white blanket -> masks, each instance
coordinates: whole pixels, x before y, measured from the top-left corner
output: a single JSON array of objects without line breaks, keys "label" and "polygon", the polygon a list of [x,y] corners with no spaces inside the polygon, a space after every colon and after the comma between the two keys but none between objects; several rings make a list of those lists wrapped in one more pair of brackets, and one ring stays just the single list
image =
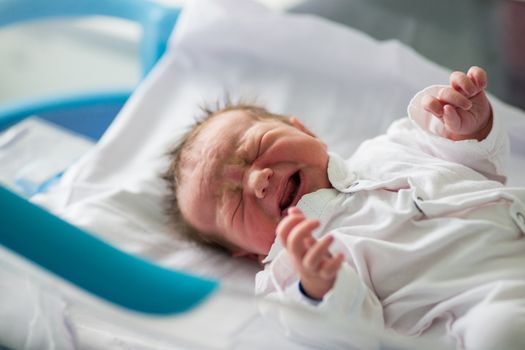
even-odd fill
[{"label": "white blanket", "polygon": [[[60,184],[47,194],[38,196],[34,200],[72,223],[88,230],[126,251],[149,258],[162,265],[218,278],[250,290],[253,286],[253,276],[259,267],[247,261],[234,259],[180,240],[172,233],[163,210],[163,202],[167,189],[157,175],[169,164],[165,153],[199,112],[199,105],[216,101],[227,93],[232,97],[254,98],[274,112],[295,115],[327,142],[331,150],[345,157],[350,155],[363,140],[384,132],[391,121],[405,115],[408,102],[414,93],[428,85],[448,82],[448,71],[430,62],[396,41],[379,42],[357,31],[315,17],[272,13],[256,4],[243,0],[194,0],[184,11],[172,36],[168,51],[144,82],[140,85],[96,147],[67,171]],[[78,343],[84,348],[118,348],[129,347],[152,348],[156,345],[115,326],[110,327],[91,316],[77,315],[68,321]],[[525,134],[525,114],[503,104],[512,132],[511,139],[520,152],[514,152],[510,170],[510,183],[525,185],[525,180],[519,175],[525,171],[525,145],[519,136]],[[267,346],[270,337],[276,348],[293,346],[284,338],[276,336],[273,328],[261,321],[245,330],[244,337],[253,336]],[[49,345],[64,329],[58,329],[42,341]],[[41,323],[36,323],[30,331],[34,334]],[[254,334],[270,335],[265,338]],[[20,327],[19,332],[29,331]]]}]

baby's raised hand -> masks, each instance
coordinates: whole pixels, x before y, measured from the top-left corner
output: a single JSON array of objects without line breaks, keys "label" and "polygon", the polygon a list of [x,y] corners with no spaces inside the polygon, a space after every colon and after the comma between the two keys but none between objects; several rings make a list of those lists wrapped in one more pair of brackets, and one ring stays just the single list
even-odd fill
[{"label": "baby's raised hand", "polygon": [[424,95],[421,102],[423,108],[441,120],[444,125],[447,132],[446,137],[456,141],[470,139],[476,139],[480,141],[487,137],[492,127],[492,112],[490,104],[484,90],[487,84],[486,72],[482,69],[474,66],[470,68],[466,74],[458,71],[454,72],[450,75],[450,86],[446,88],[441,89],[436,97],[429,95]]},{"label": "baby's raised hand", "polygon": [[312,236],[312,231],[319,226],[319,220],[307,220],[298,208],[290,208],[287,216],[283,218],[277,227],[277,236],[291,257],[294,267],[299,274],[304,291],[312,298],[320,300],[334,285],[337,272],[342,264],[344,256],[340,253],[334,256],[330,253],[328,249],[333,240],[333,236],[327,234],[322,238],[318,240]]}]

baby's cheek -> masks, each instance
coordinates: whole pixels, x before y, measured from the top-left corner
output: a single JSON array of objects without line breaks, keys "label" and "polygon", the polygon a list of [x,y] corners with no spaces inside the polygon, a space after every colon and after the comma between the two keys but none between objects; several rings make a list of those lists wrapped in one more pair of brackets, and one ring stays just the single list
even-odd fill
[{"label": "baby's cheek", "polygon": [[247,212],[245,226],[251,233],[250,235],[256,243],[259,249],[268,253],[275,239],[276,235],[276,231],[278,220],[273,219],[265,215],[262,210],[257,213],[251,212],[249,208],[246,208]]}]

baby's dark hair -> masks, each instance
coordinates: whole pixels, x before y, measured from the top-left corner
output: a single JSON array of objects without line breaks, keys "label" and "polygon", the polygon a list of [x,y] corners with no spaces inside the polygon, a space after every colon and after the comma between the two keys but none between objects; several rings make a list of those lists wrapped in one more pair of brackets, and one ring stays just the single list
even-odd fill
[{"label": "baby's dark hair", "polygon": [[168,185],[169,193],[167,197],[166,210],[173,226],[176,232],[182,235],[186,239],[208,246],[231,252],[235,251],[236,247],[222,238],[212,233],[204,232],[199,231],[189,223],[183,215],[180,209],[177,196],[179,186],[181,182],[181,171],[184,160],[186,150],[190,149],[202,129],[213,119],[227,112],[234,111],[242,111],[256,120],[274,119],[289,124],[289,118],[285,116],[269,112],[266,108],[252,103],[240,102],[233,102],[227,98],[223,103],[218,102],[213,105],[201,106],[201,115],[195,118],[195,121],[182,136],[174,146],[169,150],[167,154],[170,160],[169,167],[161,175]]}]

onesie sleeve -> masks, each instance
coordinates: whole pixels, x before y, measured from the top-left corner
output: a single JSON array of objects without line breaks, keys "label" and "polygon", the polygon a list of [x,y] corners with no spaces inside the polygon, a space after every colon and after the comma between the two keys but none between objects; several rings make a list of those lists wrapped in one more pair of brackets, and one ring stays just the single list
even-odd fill
[{"label": "onesie sleeve", "polygon": [[497,105],[493,104],[493,125],[489,134],[483,141],[473,140],[452,141],[446,138],[443,124],[435,117],[421,107],[421,98],[426,94],[437,96],[440,89],[447,86],[435,85],[427,88],[416,94],[408,106],[408,118],[402,119],[393,123],[387,133],[389,137],[397,142],[419,149],[433,156],[449,161],[465,165],[477,171],[490,179],[504,183],[506,179],[504,172],[504,162],[509,153],[509,143],[507,134],[502,124],[501,116],[498,112]]},{"label": "onesie sleeve", "polygon": [[331,291],[319,302],[306,297],[299,289],[299,279],[293,268],[287,253],[283,251],[256,276],[256,294],[262,299],[259,303],[259,309],[264,316],[281,325],[289,336],[314,346],[326,348],[346,348],[350,347],[372,349],[379,348],[379,340],[384,329],[383,311],[382,306],[375,294],[362,282],[356,272],[347,263],[343,264],[337,275],[335,284]]}]

